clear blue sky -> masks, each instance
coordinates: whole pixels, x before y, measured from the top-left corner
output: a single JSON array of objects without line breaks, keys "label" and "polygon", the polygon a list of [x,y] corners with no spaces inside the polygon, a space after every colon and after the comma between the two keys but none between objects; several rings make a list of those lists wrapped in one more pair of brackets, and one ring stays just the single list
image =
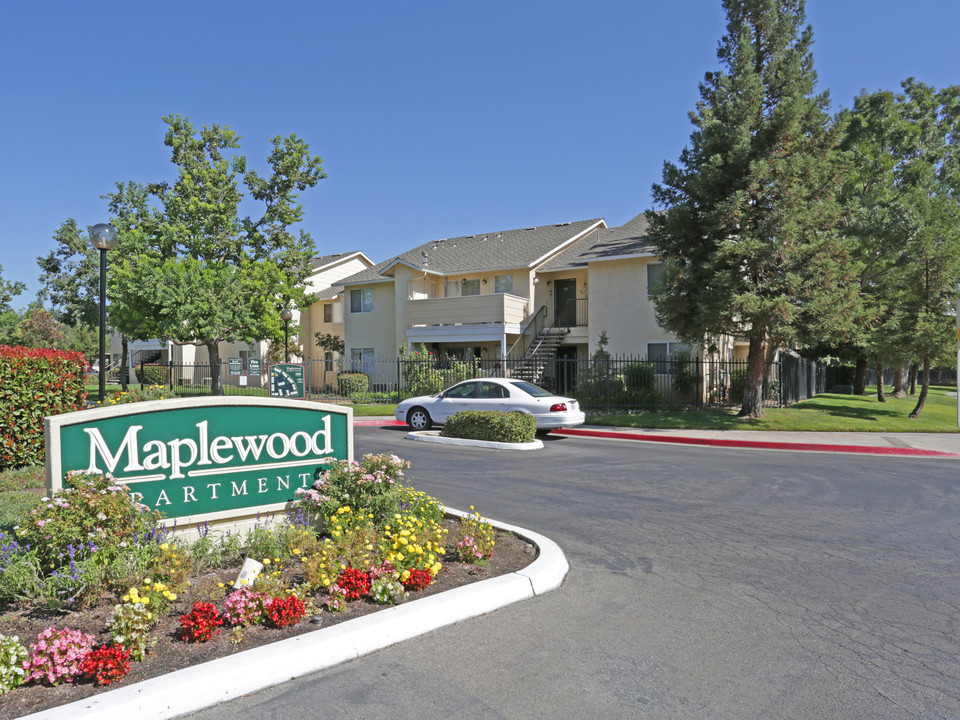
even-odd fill
[{"label": "clear blue sky", "polygon": [[[108,219],[104,195],[119,181],[173,179],[161,117],[172,112],[188,116],[195,125],[224,123],[242,134],[242,152],[262,171],[272,135],[298,133],[323,160],[328,177],[303,195],[305,229],[313,235],[319,254],[361,250],[376,262],[431,239],[600,217],[617,226],[650,206],[650,186],[659,179],[664,160],[675,160],[691,134],[688,117],[705,71],[717,68],[715,51],[725,25],[720,0],[581,0],[490,0],[480,3],[445,0],[268,2],[65,2],[7,3],[0,51],[3,153],[0,168],[0,261],[5,279],[26,281],[29,290],[14,302],[22,308],[38,290],[36,258],[54,249],[53,232],[68,217],[85,227]],[[835,110],[849,105],[860,90],[896,89],[910,75],[937,87],[960,83],[960,2],[950,0],[806,0],[821,89],[829,89]]]}]

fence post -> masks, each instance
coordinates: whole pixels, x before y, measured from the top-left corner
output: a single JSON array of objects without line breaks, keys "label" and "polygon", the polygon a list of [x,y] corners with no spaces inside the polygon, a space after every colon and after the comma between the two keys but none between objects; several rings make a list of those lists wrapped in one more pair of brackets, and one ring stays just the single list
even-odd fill
[{"label": "fence post", "polygon": [[783,372],[783,359],[781,356],[777,361],[777,372],[780,380],[779,385],[779,407],[786,407],[784,393],[786,384]]},{"label": "fence post", "polygon": [[139,364],[139,376],[141,391],[144,387],[144,377],[143,366],[144,364],[142,358]]},{"label": "fence post", "polygon": [[401,388],[401,379],[402,375],[401,358],[398,356],[396,360],[397,370],[397,399],[398,403],[402,401]]},{"label": "fence post", "polygon": [[611,372],[610,361],[611,359],[609,355],[607,355],[606,360],[606,371],[605,375],[606,379],[605,381],[606,389],[605,396],[606,394],[606,413],[610,415],[610,370]]},{"label": "fence post", "polygon": [[173,369],[173,360],[168,358],[168,374],[169,388],[172,394],[174,388]]}]

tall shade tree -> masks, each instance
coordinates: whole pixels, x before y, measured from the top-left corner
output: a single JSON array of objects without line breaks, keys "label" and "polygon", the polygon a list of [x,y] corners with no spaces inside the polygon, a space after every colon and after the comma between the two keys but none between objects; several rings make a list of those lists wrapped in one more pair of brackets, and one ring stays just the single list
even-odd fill
[{"label": "tall shade tree", "polygon": [[782,343],[800,344],[844,339],[856,330],[857,288],[846,245],[836,229],[839,214],[835,196],[844,171],[844,156],[837,148],[842,133],[828,115],[828,94],[815,94],[816,76],[811,52],[812,30],[805,22],[804,0],[723,0],[728,26],[717,51],[722,70],[707,73],[700,87],[700,100],[690,117],[695,129],[677,164],[665,162],[662,183],[653,186],[654,206],[663,211],[649,213],[651,236],[664,260],[664,279],[653,298],[659,323],[694,344],[722,334],[749,339],[748,373],[740,415],[761,417],[765,355]]},{"label": "tall shade tree", "polygon": [[[99,336],[99,251],[90,244],[87,227],[82,231],[72,217],[62,223],[55,233],[56,248],[46,255],[38,258],[37,262],[41,269],[41,298],[48,299],[62,322],[71,329],[67,336],[73,343],[72,349],[83,349],[89,358],[96,350]],[[133,333],[119,322],[129,314],[128,305],[139,302],[139,295],[123,298],[116,290],[114,269],[118,259],[138,251],[126,227],[118,225],[117,245],[108,255],[110,266],[108,274],[107,305],[108,328],[119,332],[121,340],[120,383],[125,390],[128,382],[128,342],[130,338],[145,339],[150,336]],[[93,346],[89,348],[89,337],[93,335]],[[110,212],[117,213],[112,206]]]},{"label": "tall shade tree", "polygon": [[955,341],[953,311],[960,281],[960,100],[960,85],[938,90],[910,78],[902,84],[902,93],[880,92],[859,95],[849,115],[848,143],[855,163],[842,192],[848,234],[856,238],[863,295],[877,312],[864,348],[875,355],[879,374],[886,359],[902,364],[906,359],[920,362],[923,368],[921,392],[911,417],[920,415],[927,397],[931,362],[950,361]]},{"label": "tall shade tree", "polygon": [[22,319],[21,314],[13,309],[11,303],[13,299],[23,293],[27,286],[22,281],[6,281],[3,277],[3,269],[0,265],[0,345],[13,345],[19,342],[18,327]]},{"label": "tall shade tree", "polygon": [[48,299],[62,322],[69,326],[81,324],[90,326],[98,324],[99,282],[99,262],[98,251],[90,244],[86,230],[82,231],[73,218],[68,218],[58,227],[53,237],[57,247],[45,256],[36,258],[41,269],[40,282],[42,286],[40,294],[42,298]]},{"label": "tall shade tree", "polygon": [[[126,198],[110,197],[130,215],[124,222],[135,228],[143,243],[141,252],[124,262],[118,270],[118,284],[143,298],[137,313],[149,318],[156,335],[180,344],[205,346],[212,369],[212,392],[220,393],[219,344],[226,341],[255,342],[271,335],[277,313],[285,304],[304,305],[304,281],[314,249],[312,238],[301,229],[297,235],[290,229],[303,219],[302,206],[296,202],[298,192],[313,187],[325,176],[320,158],[310,155],[308,144],[295,135],[274,137],[268,161],[271,173],[265,178],[247,167],[246,157],[236,152],[241,138],[227,126],[215,125],[196,130],[186,117],[171,115],[163,118],[168,127],[164,140],[177,171],[177,181],[146,186],[154,205],[142,203],[141,188],[119,187],[117,193],[127,193]],[[241,204],[244,209],[257,203],[262,210],[257,218],[241,214]]]},{"label": "tall shade tree", "polygon": [[11,303],[14,297],[19,296],[26,289],[26,285],[20,281],[6,281],[3,277],[3,268],[0,264],[0,312],[6,312],[12,310]]}]

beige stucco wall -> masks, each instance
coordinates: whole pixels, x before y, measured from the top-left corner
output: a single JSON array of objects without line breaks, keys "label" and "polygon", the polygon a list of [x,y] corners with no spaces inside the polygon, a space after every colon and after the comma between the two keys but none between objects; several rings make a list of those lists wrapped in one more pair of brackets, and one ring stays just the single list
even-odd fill
[{"label": "beige stucco wall", "polygon": [[662,329],[656,322],[653,301],[647,295],[647,264],[656,260],[651,257],[589,263],[589,346],[591,352],[595,351],[601,330],[606,330],[609,343],[606,350],[617,355],[647,355],[647,343],[676,341],[676,337]]},{"label": "beige stucco wall", "polygon": [[[347,342],[345,357],[350,358],[352,348],[372,347],[377,358],[396,357],[397,344],[395,330],[395,309],[394,282],[381,282],[372,284],[345,287],[344,300],[344,336]],[[350,313],[350,294],[353,289],[374,289],[374,311],[369,313]]]}]

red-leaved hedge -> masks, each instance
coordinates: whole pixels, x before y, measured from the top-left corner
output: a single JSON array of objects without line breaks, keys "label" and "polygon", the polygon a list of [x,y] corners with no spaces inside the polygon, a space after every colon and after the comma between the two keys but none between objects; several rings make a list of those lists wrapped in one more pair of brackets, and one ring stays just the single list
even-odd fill
[{"label": "red-leaved hedge", "polygon": [[44,417],[81,409],[85,406],[86,392],[84,388],[85,362],[82,353],[48,349],[0,346],[0,470],[44,462]]}]

